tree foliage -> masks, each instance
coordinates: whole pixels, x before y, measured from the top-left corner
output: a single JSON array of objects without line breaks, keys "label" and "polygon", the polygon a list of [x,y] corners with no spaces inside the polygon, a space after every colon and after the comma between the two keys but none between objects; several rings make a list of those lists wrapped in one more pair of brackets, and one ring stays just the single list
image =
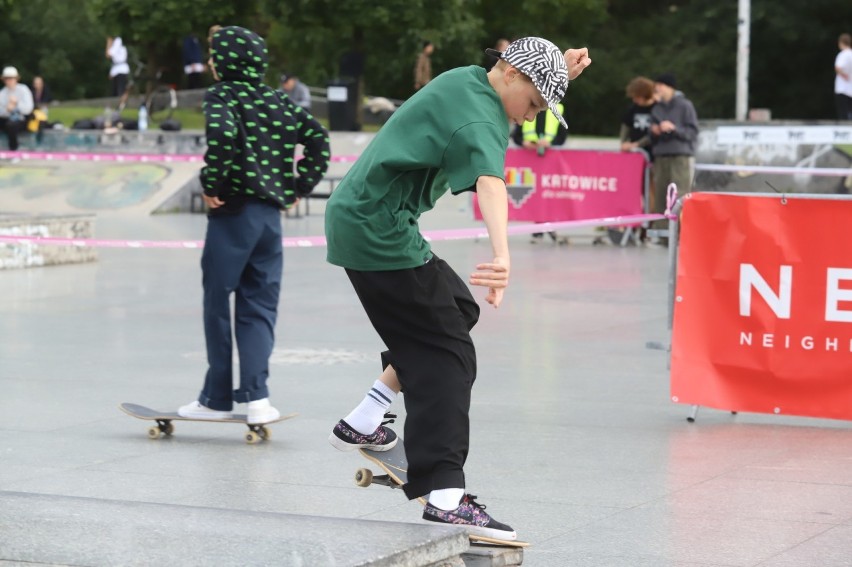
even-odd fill
[{"label": "tree foliage", "polygon": [[[424,39],[436,44],[432,67],[436,73],[457,66],[483,63],[483,49],[500,37],[544,36],[563,47],[589,46],[594,65],[568,89],[567,106],[572,133],[615,135],[622,110],[628,105],[623,89],[631,77],[673,71],[702,118],[733,118],[736,86],[737,3],[700,0],[527,0],[367,0],[161,0],[155,3],[132,0],[0,0],[0,13],[6,33],[0,35],[1,63],[17,65],[26,79],[36,72],[44,74],[56,95],[62,98],[101,96],[106,92],[108,63],[103,52],[106,35],[120,34],[138,58],[168,69],[170,81],[181,82],[180,43],[191,32],[204,39],[211,24],[246,25],[267,38],[270,54],[270,83],[285,69],[299,75],[307,84],[321,86],[338,76],[340,55],[354,49],[364,54],[366,93],[404,99],[412,93],[413,65]],[[833,62],[838,34],[852,31],[852,10],[835,0],[752,0],[750,106],[770,108],[776,118],[830,118],[833,113]]]}]

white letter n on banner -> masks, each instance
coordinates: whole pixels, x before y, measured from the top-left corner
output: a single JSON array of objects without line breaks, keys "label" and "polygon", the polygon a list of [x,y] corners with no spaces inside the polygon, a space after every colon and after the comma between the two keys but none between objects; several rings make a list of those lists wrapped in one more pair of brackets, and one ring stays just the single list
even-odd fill
[{"label": "white letter n on banner", "polygon": [[843,289],[839,287],[840,280],[852,281],[852,269],[834,268],[828,268],[827,273],[827,290],[825,320],[837,322],[852,322],[852,310],[842,310],[838,308],[838,303],[842,301],[852,302],[852,289]]},{"label": "white letter n on banner", "polygon": [[780,265],[779,284],[779,291],[777,296],[756,269],[750,264],[740,264],[739,298],[740,316],[751,316],[751,288],[757,291],[777,317],[783,319],[789,319],[791,310],[792,282],[792,266]]}]

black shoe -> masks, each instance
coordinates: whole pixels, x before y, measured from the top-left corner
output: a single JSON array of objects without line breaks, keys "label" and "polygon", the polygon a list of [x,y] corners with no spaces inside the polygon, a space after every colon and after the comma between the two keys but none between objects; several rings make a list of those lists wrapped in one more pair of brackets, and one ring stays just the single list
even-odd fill
[{"label": "black shoe", "polygon": [[475,502],[476,496],[466,494],[462,499],[459,506],[454,510],[449,511],[441,510],[428,502],[424,508],[423,519],[430,522],[461,526],[467,529],[470,534],[508,541],[513,541],[517,539],[516,532],[510,527],[495,520],[485,512],[485,506]]},{"label": "black shoe", "polygon": [[351,451],[358,448],[363,448],[378,451],[387,451],[393,448],[398,441],[398,437],[394,431],[384,426],[385,424],[393,422],[396,415],[392,414],[386,414],[385,417],[390,418],[381,425],[370,435],[361,434],[343,420],[340,420],[334,428],[329,438],[329,442],[336,448],[342,451]]}]

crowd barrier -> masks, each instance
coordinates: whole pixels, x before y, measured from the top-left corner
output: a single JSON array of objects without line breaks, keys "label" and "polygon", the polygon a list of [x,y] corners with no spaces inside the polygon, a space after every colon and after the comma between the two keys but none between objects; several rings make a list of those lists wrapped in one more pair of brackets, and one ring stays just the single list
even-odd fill
[{"label": "crowd barrier", "polygon": [[692,420],[699,405],[727,410],[852,420],[852,263],[848,251],[848,228],[852,223],[852,200],[848,196],[702,193],[698,192],[684,196],[677,245],[671,352],[671,397],[674,402],[693,405]]}]

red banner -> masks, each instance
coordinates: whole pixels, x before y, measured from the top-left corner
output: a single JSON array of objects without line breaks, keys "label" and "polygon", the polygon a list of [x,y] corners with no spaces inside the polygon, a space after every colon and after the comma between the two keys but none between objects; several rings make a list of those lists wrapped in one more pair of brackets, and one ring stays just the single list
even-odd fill
[{"label": "red banner", "polygon": [[671,389],[672,401],[731,410],[852,420],[852,257],[848,234],[852,225],[852,200],[691,193],[684,202],[678,262],[671,359]]},{"label": "red banner", "polygon": [[[645,159],[641,153],[591,151],[551,150],[541,156],[532,150],[512,148],[507,151],[505,163],[505,174],[510,203],[509,220],[547,222],[590,219],[641,214]],[[475,219],[482,218],[474,196]]]}]

